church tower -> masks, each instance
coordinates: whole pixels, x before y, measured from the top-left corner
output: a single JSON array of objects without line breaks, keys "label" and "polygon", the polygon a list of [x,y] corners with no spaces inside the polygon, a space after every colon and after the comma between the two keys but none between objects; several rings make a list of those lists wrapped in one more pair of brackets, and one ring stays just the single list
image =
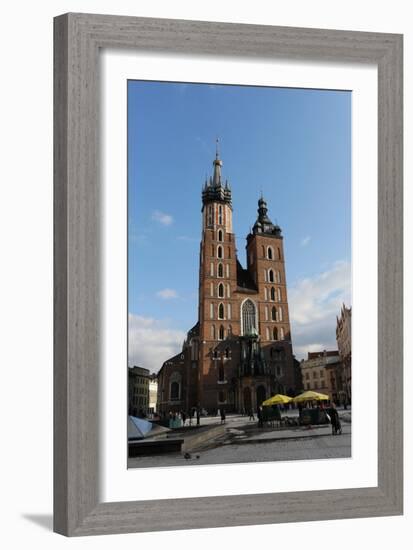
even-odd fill
[{"label": "church tower", "polygon": [[259,313],[259,332],[267,366],[272,375],[283,382],[277,390],[283,393],[291,391],[295,386],[295,382],[287,290],[282,230],[277,224],[273,224],[268,215],[268,210],[266,200],[261,196],[258,202],[258,216],[251,233],[247,237],[247,268],[257,287],[258,293],[257,297]]},{"label": "church tower", "polygon": [[199,379],[198,390],[199,404],[205,407],[216,408],[221,403],[228,403],[233,397],[229,396],[229,382],[227,374],[231,363],[232,353],[230,344],[239,322],[239,313],[235,306],[234,295],[237,285],[237,268],[235,238],[232,226],[232,202],[231,191],[228,181],[222,179],[222,163],[217,146],[216,156],[213,162],[213,176],[206,180],[202,192],[202,235],[200,249],[199,290],[199,321],[200,331],[199,362],[198,373]]}]

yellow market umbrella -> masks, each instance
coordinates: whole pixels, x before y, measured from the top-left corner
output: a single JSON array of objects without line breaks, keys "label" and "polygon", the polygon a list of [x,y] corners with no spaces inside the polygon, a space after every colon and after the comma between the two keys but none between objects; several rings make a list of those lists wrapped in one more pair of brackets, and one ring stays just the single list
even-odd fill
[{"label": "yellow market umbrella", "polygon": [[268,406],[288,403],[292,401],[292,398],[288,397],[288,396],[280,394],[277,394],[262,403],[263,406]]},{"label": "yellow market umbrella", "polygon": [[329,396],[325,394],[323,394],[309,390],[293,398],[293,401],[295,402],[318,401],[329,400]]}]

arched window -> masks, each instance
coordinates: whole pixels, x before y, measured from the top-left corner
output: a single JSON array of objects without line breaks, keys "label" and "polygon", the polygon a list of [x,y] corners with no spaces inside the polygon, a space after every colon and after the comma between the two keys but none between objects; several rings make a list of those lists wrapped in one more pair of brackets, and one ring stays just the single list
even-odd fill
[{"label": "arched window", "polygon": [[271,297],[271,301],[275,301],[275,288],[273,287],[271,287],[270,295]]},{"label": "arched window", "polygon": [[278,320],[281,321],[283,320],[283,314],[282,309],[280,306],[278,313]]},{"label": "arched window", "polygon": [[223,209],[222,205],[219,205],[218,210],[218,224],[222,225],[223,223]]},{"label": "arched window", "polygon": [[211,339],[214,340],[215,340],[216,336],[215,329],[215,325],[211,325]]},{"label": "arched window", "polygon": [[218,377],[219,381],[224,381],[225,377],[224,372],[224,368],[222,364],[219,367]]},{"label": "arched window", "polygon": [[221,259],[223,258],[223,248],[220,244],[217,248],[217,257]]},{"label": "arched window", "polygon": [[281,283],[281,278],[280,273],[278,270],[276,274],[277,279],[277,283],[281,284],[279,283]]},{"label": "arched window", "polygon": [[179,383],[175,381],[176,382],[172,382],[170,388],[170,399],[173,400],[179,400],[180,387]]},{"label": "arched window", "polygon": [[224,241],[223,240],[223,232],[220,228],[218,231],[218,239],[216,239],[220,242]]},{"label": "arched window", "polygon": [[268,281],[271,282],[275,282],[274,279],[274,273],[272,269],[268,270]]},{"label": "arched window", "polygon": [[267,249],[267,259],[272,260],[273,260],[273,251],[272,247],[269,246]]},{"label": "arched window", "polygon": [[270,331],[268,327],[266,329],[266,339],[269,340],[270,340]]},{"label": "arched window", "polygon": [[227,284],[227,298],[230,298],[230,284]]},{"label": "arched window", "polygon": [[277,288],[278,301],[281,302],[281,289],[279,288]]},{"label": "arched window", "polygon": [[277,321],[277,312],[275,306],[273,306],[271,312],[271,317],[272,321]]},{"label": "arched window", "polygon": [[278,332],[277,327],[274,327],[273,330],[273,340],[278,340]]},{"label": "arched window", "polygon": [[280,331],[280,340],[284,340],[284,330],[281,326]]},{"label": "arched window", "polygon": [[256,333],[257,328],[256,309],[254,303],[250,299],[246,299],[242,305],[241,313],[242,317],[242,323],[243,335],[246,335]]},{"label": "arched window", "polygon": [[169,390],[170,400],[178,400],[180,399],[181,389],[181,376],[178,371],[177,373],[176,370],[172,375],[170,379],[170,386]]},{"label": "arched window", "polygon": [[219,329],[219,340],[224,340],[225,336],[225,331],[223,325],[221,325]]},{"label": "arched window", "polygon": [[214,296],[214,292],[213,288],[214,288],[212,281],[210,284],[210,296],[212,297]]},{"label": "arched window", "polygon": [[213,209],[212,205],[209,205],[208,208],[208,216],[207,223],[210,227],[213,223]]},{"label": "arched window", "polygon": [[213,277],[214,275],[214,266],[213,262],[211,262],[210,267],[210,276]]},{"label": "arched window", "polygon": [[223,283],[220,283],[218,286],[218,297],[223,298],[224,298],[224,287]]},{"label": "arched window", "polygon": [[218,266],[218,277],[222,278],[224,276],[223,271],[223,267],[222,263],[219,263]]},{"label": "arched window", "polygon": [[212,302],[210,305],[210,319],[213,319],[214,317],[214,305]]},{"label": "arched window", "polygon": [[268,298],[268,291],[267,287],[264,287],[264,299],[267,300]]},{"label": "arched window", "polygon": [[218,309],[218,318],[220,319],[224,319],[224,305],[221,303],[220,302]]},{"label": "arched window", "polygon": [[268,306],[265,306],[264,313],[265,311],[265,320],[268,321]]}]

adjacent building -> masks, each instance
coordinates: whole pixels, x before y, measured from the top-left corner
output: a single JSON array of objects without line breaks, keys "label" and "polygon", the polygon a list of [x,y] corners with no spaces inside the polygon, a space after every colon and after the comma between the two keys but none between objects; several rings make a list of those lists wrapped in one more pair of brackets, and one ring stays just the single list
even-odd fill
[{"label": "adjacent building", "polygon": [[337,317],[336,334],[338,349],[343,367],[343,372],[342,374],[346,403],[351,403],[351,323],[352,308],[347,308],[344,303],[340,313],[340,317]]},{"label": "adjacent building", "polygon": [[340,359],[338,351],[328,351],[325,350],[317,352],[309,352],[307,358],[307,359],[301,361],[301,371],[303,384],[303,388],[305,391],[309,390],[327,394],[329,395],[330,399],[334,399],[332,389],[331,375],[332,369],[335,369],[340,363]]},{"label": "adjacent building", "polygon": [[198,320],[188,333],[180,353],[165,361],[158,375],[158,413],[200,407],[212,411],[223,407],[228,411],[254,410],[267,398],[275,393],[294,394],[300,377],[294,364],[292,349],[285,265],[284,242],[281,228],[269,219],[267,203],[261,195],[258,201],[258,215],[246,239],[246,268],[243,267],[238,257],[233,226],[232,192],[229,183],[222,178],[222,162],[217,151],[213,166],[213,175],[205,182],[202,193],[202,233],[199,256],[199,287]]},{"label": "adjacent building", "polygon": [[128,407],[128,414],[135,416],[140,416],[147,415],[149,411],[149,385],[151,377],[150,372],[148,369],[137,366],[128,367],[128,396],[129,400]]}]

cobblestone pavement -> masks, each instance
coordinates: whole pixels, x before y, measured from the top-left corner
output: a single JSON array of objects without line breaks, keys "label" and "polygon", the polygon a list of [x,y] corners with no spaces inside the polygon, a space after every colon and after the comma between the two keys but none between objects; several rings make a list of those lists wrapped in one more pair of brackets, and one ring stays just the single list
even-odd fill
[{"label": "cobblestone pavement", "polygon": [[282,439],[264,441],[262,436],[260,442],[256,442],[257,438],[253,437],[248,441],[243,441],[238,444],[233,441],[208,450],[191,453],[191,458],[187,460],[180,454],[171,454],[159,456],[129,458],[128,467],[141,467],[145,468],[153,467],[223,464],[246,462],[282,461],[326,459],[337,458],[346,458],[351,457],[351,424],[343,424],[343,435],[332,436],[329,427],[321,428],[299,433],[293,430],[284,431]]}]

